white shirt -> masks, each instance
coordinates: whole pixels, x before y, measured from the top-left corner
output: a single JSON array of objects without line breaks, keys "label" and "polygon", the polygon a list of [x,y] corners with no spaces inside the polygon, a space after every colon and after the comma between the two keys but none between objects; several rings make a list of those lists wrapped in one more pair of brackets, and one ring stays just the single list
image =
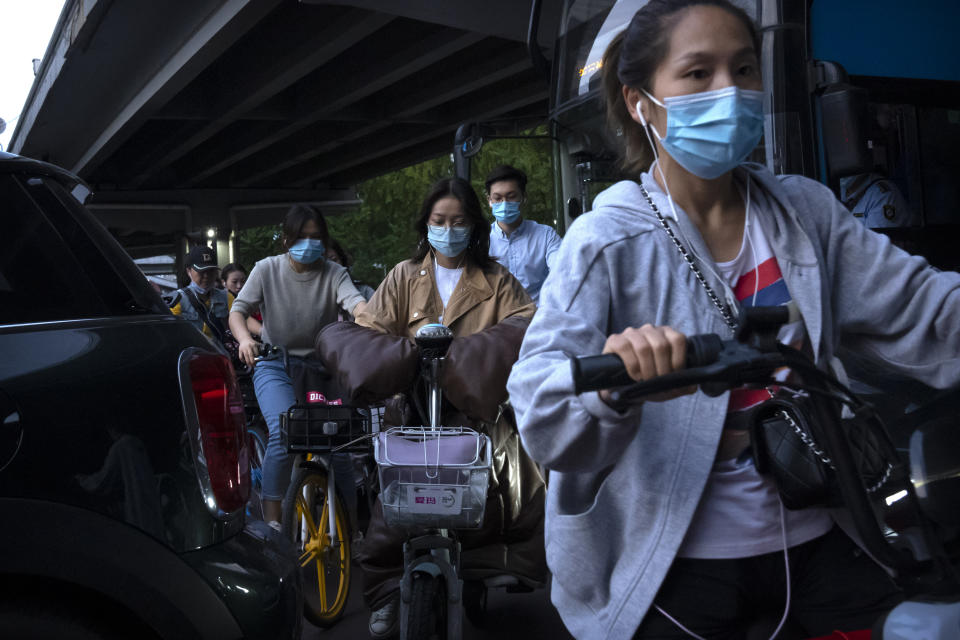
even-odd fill
[{"label": "white shirt", "polygon": [[[462,267],[452,269],[441,266],[434,261],[435,271],[435,278],[444,309],[445,309],[450,298],[460,278],[463,271]],[[443,319],[443,315],[441,315],[438,320],[442,323]]]},{"label": "white shirt", "polygon": [[[682,557],[715,559],[751,557],[783,549],[778,491],[772,480],[759,474],[746,451],[736,457],[715,462],[699,505],[678,554]],[[778,337],[781,342],[800,348],[806,338],[806,329],[784,280],[766,234],[770,232],[766,227],[772,207],[760,189],[752,189],[754,195],[739,254],[734,260],[716,264],[742,306],[788,306],[792,321],[782,327]],[[810,508],[796,511],[783,509],[787,546],[792,547],[823,535],[831,529],[833,522],[826,508]],[[731,392],[728,412],[742,411],[768,398],[765,389],[736,389]],[[782,379],[790,372],[783,370],[778,377]],[[724,432],[726,437],[735,432]]]}]

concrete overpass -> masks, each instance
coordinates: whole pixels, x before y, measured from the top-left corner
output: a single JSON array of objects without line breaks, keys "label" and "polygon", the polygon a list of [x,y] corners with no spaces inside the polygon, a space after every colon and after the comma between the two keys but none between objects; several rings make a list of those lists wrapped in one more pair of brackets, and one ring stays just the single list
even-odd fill
[{"label": "concrete overpass", "polygon": [[[82,176],[94,189],[91,207],[135,257],[182,249],[184,234],[215,229],[223,263],[233,251],[227,242],[235,230],[276,221],[289,202],[315,201],[333,214],[357,205],[354,185],[364,179],[450,151],[457,126],[466,121],[522,120],[533,123],[547,119],[548,79],[535,65],[527,46],[532,0],[172,0],[67,0],[10,144],[12,152],[56,163]],[[538,50],[549,57],[559,15],[559,0],[543,0]]]}]

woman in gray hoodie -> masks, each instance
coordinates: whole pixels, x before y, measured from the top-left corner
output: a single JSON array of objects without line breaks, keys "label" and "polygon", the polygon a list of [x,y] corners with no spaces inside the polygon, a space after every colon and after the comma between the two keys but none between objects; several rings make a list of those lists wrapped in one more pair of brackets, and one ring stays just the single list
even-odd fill
[{"label": "woman in gray hoodie", "polygon": [[810,636],[866,627],[902,598],[886,572],[859,550],[826,509],[784,510],[772,481],[758,474],[748,453],[749,437],[736,418],[766,396],[743,388],[714,398],[692,389],[655,397],[617,411],[603,392],[574,395],[569,356],[607,352],[619,355],[636,381],[665,374],[683,367],[687,334],[715,333],[730,339],[739,307],[787,305],[791,317],[778,338],[812,355],[819,367],[844,375],[835,354],[841,345],[939,389],[960,384],[960,274],[939,272],[856,222],[824,185],[799,176],[775,176],[761,166],[742,162],[761,138],[763,117],[757,31],[748,16],[725,0],[651,0],[609,46],[603,62],[609,117],[627,142],[626,165],[639,179],[615,184],[596,198],[593,211],[576,219],[565,238],[508,384],[524,445],[532,457],[550,469],[546,521],[546,554],[553,575],[552,598],[569,629],[579,638],[738,638],[758,613],[785,612]]}]

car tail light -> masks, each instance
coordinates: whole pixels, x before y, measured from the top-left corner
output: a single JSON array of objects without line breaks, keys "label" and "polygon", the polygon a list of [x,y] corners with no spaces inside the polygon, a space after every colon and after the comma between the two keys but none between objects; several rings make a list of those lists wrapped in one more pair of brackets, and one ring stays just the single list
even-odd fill
[{"label": "car tail light", "polygon": [[198,466],[209,476],[209,488],[218,510],[229,513],[242,509],[250,496],[250,481],[249,449],[245,436],[245,414],[242,395],[237,384],[232,366],[225,356],[199,352],[190,356],[188,367],[190,381],[198,422],[199,450],[197,457]]}]

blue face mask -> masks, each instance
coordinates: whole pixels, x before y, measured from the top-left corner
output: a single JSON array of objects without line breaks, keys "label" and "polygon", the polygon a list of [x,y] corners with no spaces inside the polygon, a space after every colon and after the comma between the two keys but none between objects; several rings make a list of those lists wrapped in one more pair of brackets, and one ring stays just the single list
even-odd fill
[{"label": "blue face mask", "polygon": [[287,251],[293,259],[299,263],[304,264],[312,264],[325,255],[325,248],[322,240],[312,239],[298,239]]},{"label": "blue face mask", "polygon": [[[738,166],[756,146],[763,134],[763,92],[730,87],[717,90],[667,98],[661,103],[648,93],[643,91],[654,103],[667,109],[667,130],[664,138],[651,126],[655,135],[671,157],[688,171],[704,179],[715,179]],[[646,125],[638,103],[637,110],[642,123]]]},{"label": "blue face mask", "polygon": [[472,226],[449,227],[442,226],[428,225],[428,241],[434,249],[449,258],[453,258],[461,254],[468,246],[472,229]]},{"label": "blue face mask", "polygon": [[187,287],[193,291],[198,295],[206,296],[216,287],[204,288],[196,283],[191,281]]},{"label": "blue face mask", "polygon": [[492,213],[496,220],[507,224],[511,224],[517,220],[520,216],[520,203],[511,201],[503,201],[496,203],[492,203],[491,206]]}]

